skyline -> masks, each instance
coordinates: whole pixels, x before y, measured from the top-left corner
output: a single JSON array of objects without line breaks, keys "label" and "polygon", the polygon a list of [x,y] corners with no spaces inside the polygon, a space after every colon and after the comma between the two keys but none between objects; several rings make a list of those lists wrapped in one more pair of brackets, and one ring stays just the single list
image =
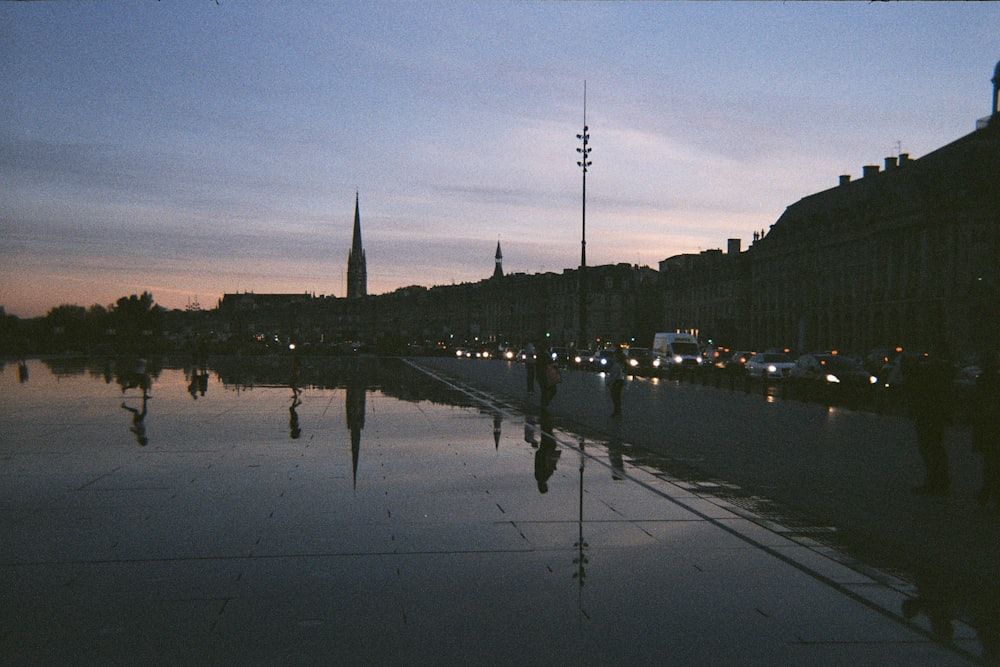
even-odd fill
[{"label": "skyline", "polygon": [[149,291],[161,306],[180,309],[196,298],[208,308],[225,292],[344,294],[357,192],[371,294],[408,286],[473,282],[490,277],[498,239],[506,273],[558,271],[579,266],[582,170],[576,165],[585,94],[592,164],[587,173],[587,258],[590,265],[624,262],[652,266],[672,255],[724,247],[731,237],[747,248],[754,232],[768,229],[788,206],[900,151],[916,159],[968,133],[990,112],[993,70],[1000,56],[1000,3],[310,3],[281,6],[162,2],[142,4],[0,3],[0,99],[4,100],[0,134],[0,304],[19,317],[36,317],[61,304],[108,305],[121,296]]}]

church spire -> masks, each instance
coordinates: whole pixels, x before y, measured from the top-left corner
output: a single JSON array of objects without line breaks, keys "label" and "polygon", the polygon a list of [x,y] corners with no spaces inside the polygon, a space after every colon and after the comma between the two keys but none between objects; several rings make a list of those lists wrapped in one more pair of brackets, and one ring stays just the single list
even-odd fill
[{"label": "church spire", "polygon": [[352,244],[348,259],[347,276],[347,298],[352,299],[367,296],[367,276],[366,261],[361,236],[359,205],[359,195],[356,191],[356,200]]}]

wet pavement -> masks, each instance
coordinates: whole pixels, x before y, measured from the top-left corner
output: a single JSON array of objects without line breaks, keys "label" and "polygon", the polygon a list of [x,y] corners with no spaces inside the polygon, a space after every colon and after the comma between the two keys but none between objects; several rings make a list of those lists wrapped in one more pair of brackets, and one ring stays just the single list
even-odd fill
[{"label": "wet pavement", "polygon": [[[496,361],[477,369],[445,360],[303,359],[300,369],[280,358],[220,361],[207,368],[163,368],[99,362],[28,362],[26,382],[19,382],[17,364],[6,364],[0,377],[0,580],[6,602],[0,615],[0,662],[7,664],[201,663],[240,664],[551,664],[572,661],[589,664],[974,664],[992,649],[986,628],[928,602],[918,583],[856,558],[825,537],[833,528],[759,512],[762,499],[720,479],[687,474],[713,462],[707,445],[740,427],[723,413],[701,431],[705,456],[660,457],[640,444],[658,429],[653,417],[606,425],[592,376],[569,376],[547,416],[516,390],[520,369]],[[639,389],[628,389],[625,408],[641,406]],[[688,437],[678,423],[672,437]]]}]

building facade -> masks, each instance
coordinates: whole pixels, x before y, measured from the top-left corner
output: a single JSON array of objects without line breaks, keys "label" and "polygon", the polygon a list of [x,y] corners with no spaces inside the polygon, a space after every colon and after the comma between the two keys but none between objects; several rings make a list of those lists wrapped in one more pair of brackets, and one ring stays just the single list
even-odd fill
[{"label": "building facade", "polygon": [[[348,260],[347,298],[247,294],[225,295],[219,308],[240,332],[265,326],[284,327],[323,341],[359,340],[393,352],[409,344],[517,346],[527,343],[590,349],[607,344],[650,345],[657,331],[695,332],[701,340],[743,349],[786,348],[802,352],[835,349],[861,354],[881,348],[972,350],[999,348],[1000,318],[1000,118],[996,107],[1000,65],[994,78],[993,114],[977,122],[975,131],[916,160],[905,154],[886,158],[883,165],[866,165],[859,180],[841,175],[838,185],[795,201],[746,251],[733,239],[726,248],[664,259],[657,270],[626,264],[587,267],[587,302],[580,304],[580,269],[534,274],[504,274],[499,241],[492,276],[478,282],[430,287],[411,286],[378,296],[367,296],[367,270],[361,238],[359,203],[356,199],[352,245]],[[587,309],[587,340],[580,340],[581,304]]]}]

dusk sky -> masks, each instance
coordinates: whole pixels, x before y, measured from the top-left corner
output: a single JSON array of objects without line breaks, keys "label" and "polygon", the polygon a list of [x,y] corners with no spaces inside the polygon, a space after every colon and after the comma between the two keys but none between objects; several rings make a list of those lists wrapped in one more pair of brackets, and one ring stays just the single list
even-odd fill
[{"label": "dusk sky", "polygon": [[744,249],[790,205],[900,151],[917,158],[969,133],[992,108],[992,74],[1000,55],[1000,3],[450,2],[160,2],[3,2],[0,9],[0,304],[9,314],[33,318],[60,304],[103,305],[146,289],[166,308],[181,308],[196,299],[209,308],[227,291],[344,294],[355,201],[358,192],[370,294],[403,287],[477,281],[490,276],[499,239],[505,272],[563,271],[580,263],[581,171],[576,162],[584,111],[584,85],[593,164],[587,174],[587,258],[590,265],[624,262],[653,266],[672,255],[726,247],[727,238],[740,238]]}]

